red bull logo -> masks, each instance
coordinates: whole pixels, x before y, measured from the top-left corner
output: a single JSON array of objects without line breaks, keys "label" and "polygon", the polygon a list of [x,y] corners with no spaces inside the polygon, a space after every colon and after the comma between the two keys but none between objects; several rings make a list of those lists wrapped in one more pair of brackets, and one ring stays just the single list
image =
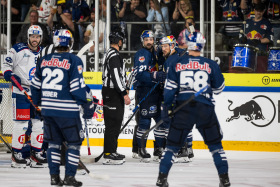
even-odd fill
[{"label": "red bull logo", "polygon": [[261,34],[255,30],[252,31],[247,34],[247,38],[250,39],[262,39],[263,38]]},{"label": "red bull logo", "polygon": [[139,62],[144,62],[145,61],[145,57],[144,56],[140,56],[142,57],[139,57]]},{"label": "red bull logo", "polygon": [[267,29],[267,26],[263,24],[264,25],[262,25],[259,27],[265,30]]}]

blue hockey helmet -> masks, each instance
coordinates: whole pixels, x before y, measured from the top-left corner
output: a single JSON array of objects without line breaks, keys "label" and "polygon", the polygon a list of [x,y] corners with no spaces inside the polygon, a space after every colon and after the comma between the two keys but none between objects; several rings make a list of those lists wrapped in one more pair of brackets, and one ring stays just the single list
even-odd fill
[{"label": "blue hockey helmet", "polygon": [[206,41],[206,40],[202,34],[203,33],[198,32],[195,32],[191,33],[187,35],[186,36],[188,48],[188,50],[199,51],[200,51],[204,48]]},{"label": "blue hockey helmet", "polygon": [[154,38],[154,34],[153,31],[149,30],[144,30],[142,33],[140,39],[141,37],[141,42],[143,42],[144,38],[146,38],[150,37]]},{"label": "blue hockey helmet", "polygon": [[74,42],[73,37],[71,31],[70,31],[67,29],[59,29],[61,30],[57,30],[54,32],[53,41],[54,47],[68,47],[70,50],[72,47]]}]

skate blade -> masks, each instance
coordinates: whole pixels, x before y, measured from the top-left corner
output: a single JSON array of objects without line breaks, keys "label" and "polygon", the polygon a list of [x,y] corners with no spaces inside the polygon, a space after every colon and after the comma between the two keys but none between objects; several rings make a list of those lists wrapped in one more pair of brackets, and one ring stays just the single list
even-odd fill
[{"label": "skate blade", "polygon": [[150,162],[150,158],[142,158],[141,157],[140,162],[149,163]]},{"label": "skate blade", "polygon": [[77,169],[77,170],[76,174],[81,175],[85,175],[87,172],[83,169]]},{"label": "skate blade", "polygon": [[179,157],[178,159],[177,157],[177,162],[175,163],[186,163],[190,162],[190,161],[188,157]]},{"label": "skate blade", "polygon": [[47,168],[48,166],[48,164],[47,163],[41,164],[43,163],[38,163],[34,161],[31,161],[30,166],[32,168]]},{"label": "skate blade", "polygon": [[140,158],[138,154],[134,154],[133,153],[132,158],[136,159],[140,159]]},{"label": "skate blade", "polygon": [[11,165],[12,168],[24,168],[25,169],[27,167],[26,164],[21,164],[14,162],[12,162]]},{"label": "skate blade", "polygon": [[125,162],[122,160],[116,160],[106,159],[103,161],[103,165],[121,165]]},{"label": "skate blade", "polygon": [[153,161],[156,162],[160,162],[161,159],[157,156],[154,156]]}]

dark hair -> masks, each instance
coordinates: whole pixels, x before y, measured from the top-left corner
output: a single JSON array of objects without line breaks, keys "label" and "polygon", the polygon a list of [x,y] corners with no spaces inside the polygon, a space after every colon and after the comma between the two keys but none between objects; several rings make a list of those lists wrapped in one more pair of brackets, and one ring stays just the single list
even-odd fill
[{"label": "dark hair", "polygon": [[31,10],[29,14],[30,16],[32,12],[33,13],[36,13],[38,17],[39,15],[39,14],[37,10]]},{"label": "dark hair", "polygon": [[262,11],[266,9],[265,4],[263,3],[258,3],[254,5],[254,9],[258,11]]}]

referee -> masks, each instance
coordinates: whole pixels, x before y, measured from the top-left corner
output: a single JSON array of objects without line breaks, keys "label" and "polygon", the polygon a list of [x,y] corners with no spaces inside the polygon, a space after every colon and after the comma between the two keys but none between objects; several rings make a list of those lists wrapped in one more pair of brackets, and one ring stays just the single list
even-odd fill
[{"label": "referee", "polygon": [[109,37],[110,43],[110,48],[106,52],[104,56],[103,63],[103,71],[102,78],[103,82],[102,93],[103,101],[104,105],[110,106],[112,108],[110,109],[104,107],[104,120],[105,124],[104,143],[104,160],[103,164],[123,164],[125,156],[117,153],[117,141],[119,134],[124,114],[124,104],[129,105],[131,101],[128,95],[128,90],[129,90],[126,86],[125,71],[123,68],[123,60],[120,56],[119,52],[123,45],[124,35],[121,31],[117,30],[110,33]]}]

